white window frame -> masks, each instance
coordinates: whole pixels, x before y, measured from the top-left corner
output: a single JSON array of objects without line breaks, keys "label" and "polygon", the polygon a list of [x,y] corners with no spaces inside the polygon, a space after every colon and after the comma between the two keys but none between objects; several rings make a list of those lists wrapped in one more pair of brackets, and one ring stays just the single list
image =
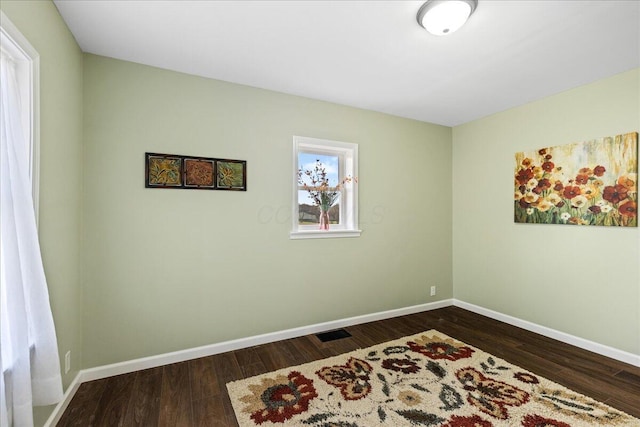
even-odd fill
[{"label": "white window frame", "polygon": [[21,110],[23,133],[29,145],[29,176],[31,177],[32,191],[36,222],[38,225],[39,215],[39,179],[40,135],[39,116],[40,112],[39,85],[39,75],[40,57],[38,53],[29,42],[3,12],[0,10],[0,49],[13,60],[16,66],[16,76],[20,91]]},{"label": "white window frame", "polygon": [[299,225],[298,192],[303,189],[298,182],[298,172],[301,167],[298,163],[299,153],[312,153],[322,155],[337,156],[339,160],[339,182],[346,177],[358,178],[358,144],[299,136],[293,136],[293,170],[292,229],[290,233],[290,239],[333,238],[360,237],[361,231],[358,227],[358,184],[354,181],[346,185],[341,189],[340,200],[340,224],[331,224],[329,230],[320,230],[318,225]]},{"label": "white window frame", "polygon": [[[29,170],[29,176],[31,180],[32,194],[35,217],[37,228],[39,219],[39,145],[40,139],[39,116],[39,68],[40,58],[38,53],[23,35],[0,9],[0,49],[3,55],[8,56],[15,66],[15,75],[19,89],[20,112],[22,131],[28,145],[27,151]],[[34,335],[30,329],[28,339],[31,350],[35,350]],[[8,372],[1,372],[0,375],[10,375],[11,367],[15,361],[11,361],[4,366],[8,366]],[[1,298],[6,301],[6,295]],[[0,280],[5,281],[4,275]],[[5,292],[4,285],[2,291]]]}]

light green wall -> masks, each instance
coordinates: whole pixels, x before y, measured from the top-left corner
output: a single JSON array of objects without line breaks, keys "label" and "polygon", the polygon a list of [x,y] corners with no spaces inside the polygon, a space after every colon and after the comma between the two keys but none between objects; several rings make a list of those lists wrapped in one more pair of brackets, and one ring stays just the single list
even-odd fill
[{"label": "light green wall", "polygon": [[610,78],[453,128],[453,223],[454,295],[458,299],[606,345],[640,355],[640,236],[638,228],[591,227],[515,224],[513,220],[513,180],[515,152],[576,142],[640,130],[640,68]]},{"label": "light green wall", "polygon": [[[82,53],[52,2],[46,1],[13,1],[3,0],[0,4],[2,10],[40,54],[40,176],[39,233],[44,265],[48,283],[51,303],[57,334],[62,366],[64,355],[69,349],[72,353],[72,370],[62,378],[66,389],[77,373],[82,355],[81,338],[81,289],[79,260],[80,254],[82,146]],[[49,413],[45,410],[36,412],[36,424],[42,424],[42,420]]]},{"label": "light green wall", "polygon": [[[358,315],[435,301],[428,293],[429,285],[438,285],[437,299],[451,298],[451,129],[362,110],[153,68],[93,55],[85,55],[84,70],[84,264],[86,269],[84,303],[84,368]],[[359,239],[289,240],[292,175],[292,135],[298,135],[358,143],[360,159],[360,220],[363,233]],[[248,160],[248,192],[144,189],[144,152],[155,152]]]},{"label": "light green wall", "polygon": [[[91,55],[83,56],[51,2],[2,1],[1,7],[41,54],[41,170],[40,236],[61,353],[72,350],[74,365],[64,380],[67,387],[81,363],[84,368],[262,333],[448,298],[456,298],[640,355],[640,273],[638,266],[640,239],[637,229],[515,225],[512,219],[513,154],[520,150],[565,143],[640,129],[640,70],[636,70],[452,129],[342,106],[162,70]],[[292,134],[353,142],[360,144],[360,217],[364,234],[358,239],[289,241]],[[143,162],[145,150],[248,160],[249,189],[247,193],[144,189]],[[438,285],[437,298],[427,296],[430,285]]]}]

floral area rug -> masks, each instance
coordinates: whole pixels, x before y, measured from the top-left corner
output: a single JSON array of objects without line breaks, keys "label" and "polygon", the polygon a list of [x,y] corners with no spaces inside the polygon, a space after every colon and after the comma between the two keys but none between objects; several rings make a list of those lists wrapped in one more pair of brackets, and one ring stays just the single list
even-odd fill
[{"label": "floral area rug", "polygon": [[478,349],[433,330],[326,359],[276,371],[226,384],[240,427],[259,426],[368,427],[373,426],[427,426],[460,427],[518,426],[531,427],[608,426],[640,426],[640,420],[518,367]]}]

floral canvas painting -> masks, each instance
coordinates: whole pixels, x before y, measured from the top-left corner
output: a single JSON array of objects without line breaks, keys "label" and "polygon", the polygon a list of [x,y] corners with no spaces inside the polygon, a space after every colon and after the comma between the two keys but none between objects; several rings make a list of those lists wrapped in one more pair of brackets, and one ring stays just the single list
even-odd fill
[{"label": "floral canvas painting", "polygon": [[634,132],[582,142],[516,153],[515,157],[516,163],[514,177],[514,220],[518,223],[560,224],[637,227],[638,177],[638,133]]}]

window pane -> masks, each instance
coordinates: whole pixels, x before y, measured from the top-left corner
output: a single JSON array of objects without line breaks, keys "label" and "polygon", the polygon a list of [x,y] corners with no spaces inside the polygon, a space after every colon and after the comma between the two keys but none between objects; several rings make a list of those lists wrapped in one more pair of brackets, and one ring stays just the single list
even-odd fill
[{"label": "window pane", "polygon": [[[298,221],[299,225],[309,225],[318,224],[320,219],[320,203],[330,203],[329,215],[330,223],[335,224],[340,224],[340,203],[341,193],[335,188],[340,181],[339,157],[334,155],[325,155],[317,153],[301,152],[298,155],[298,162],[299,168],[302,172],[301,177],[302,183],[298,192]],[[328,187],[324,192],[316,189],[325,181]],[[312,186],[311,191],[302,189],[302,185]]]}]

